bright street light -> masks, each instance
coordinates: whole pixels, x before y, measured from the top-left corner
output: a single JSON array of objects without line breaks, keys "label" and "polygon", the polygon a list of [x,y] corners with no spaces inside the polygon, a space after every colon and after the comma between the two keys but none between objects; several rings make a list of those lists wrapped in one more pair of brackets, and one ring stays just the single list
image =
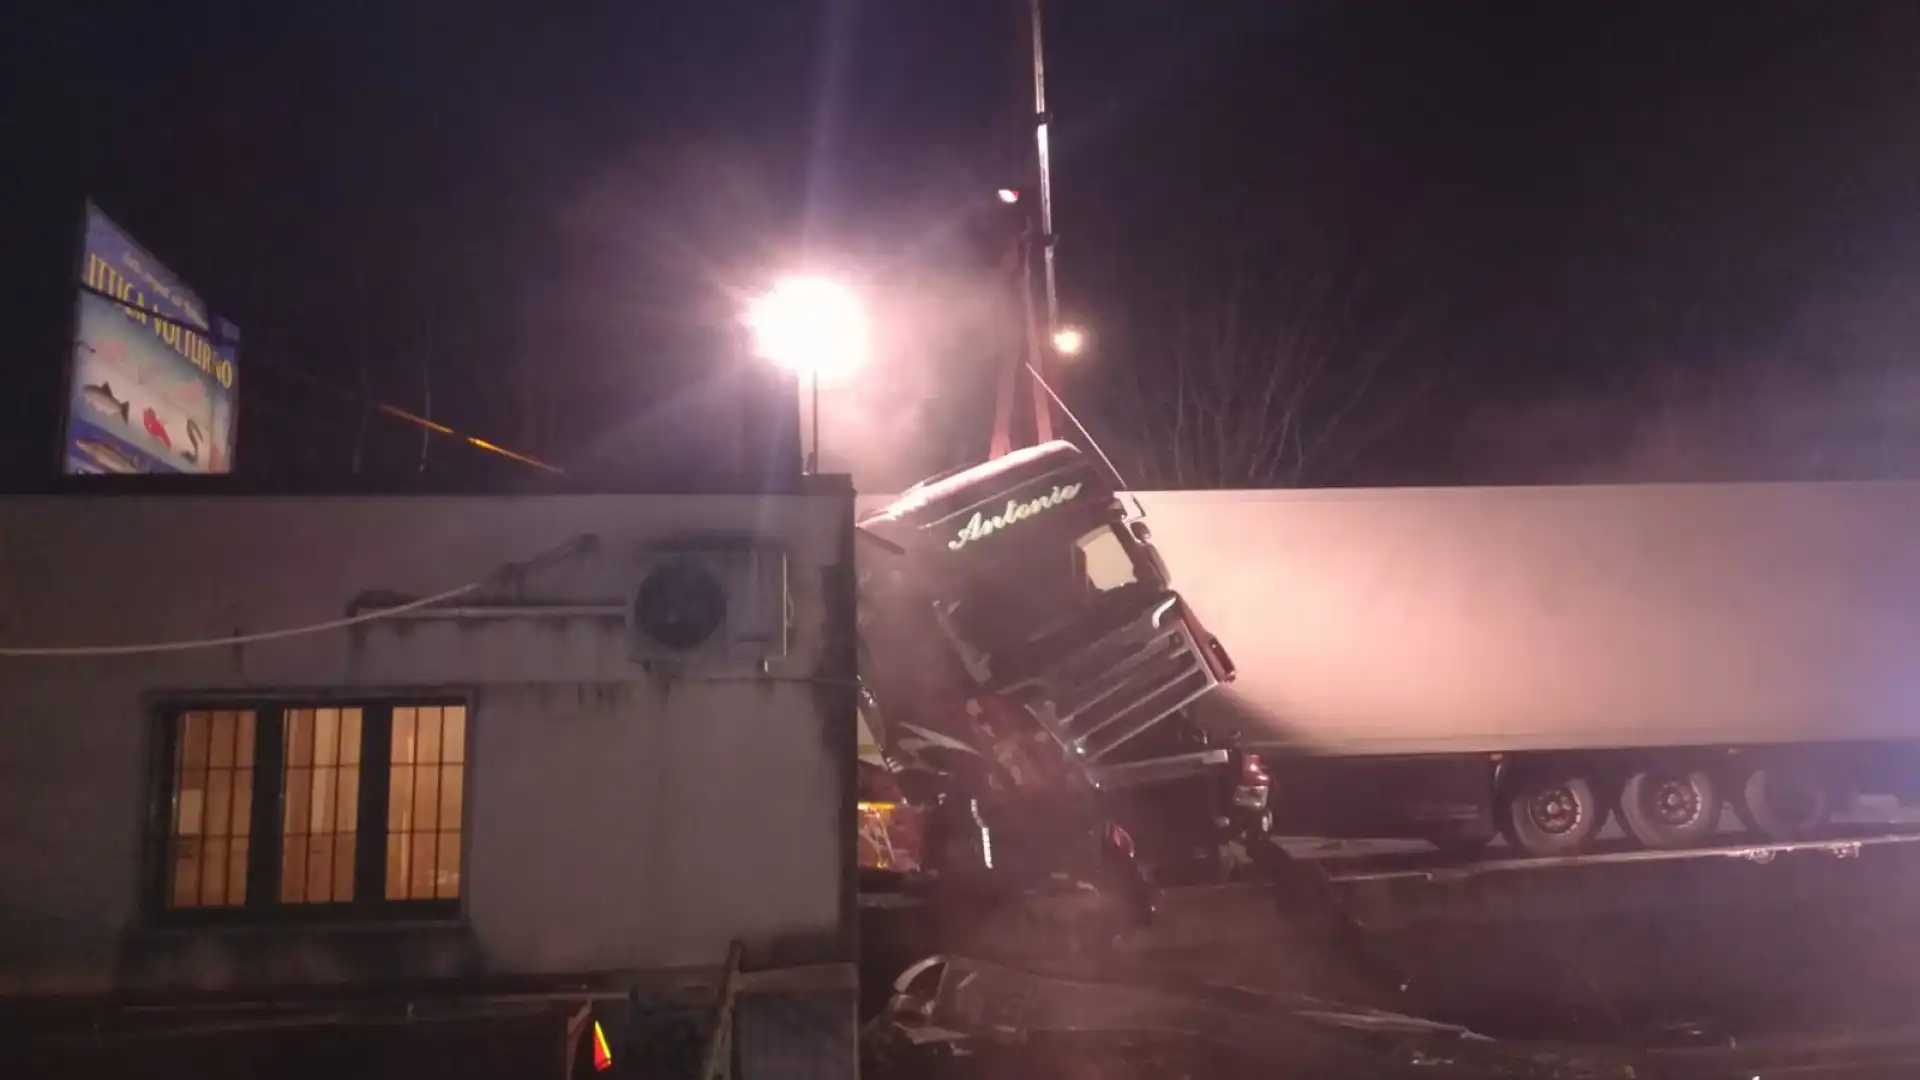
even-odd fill
[{"label": "bright street light", "polygon": [[1020,200],[1020,195],[1018,191],[1010,188],[1000,188],[997,193],[1000,202],[1004,204],[1011,205],[1016,203]]},{"label": "bright street light", "polygon": [[1086,334],[1077,327],[1067,326],[1056,330],[1052,339],[1056,351],[1063,356],[1074,356],[1082,352],[1086,344]]},{"label": "bright street light", "polygon": [[746,319],[756,354],[801,378],[833,380],[845,376],[866,362],[869,346],[869,330],[865,312],[858,298],[847,287],[825,278],[806,276],[783,279],[747,307]]},{"label": "bright street light", "polygon": [[750,303],[744,315],[756,354],[811,385],[811,441],[806,451],[805,469],[809,474],[818,472],[820,382],[843,378],[864,364],[869,350],[869,326],[863,305],[850,289],[826,278],[797,275],[777,282],[773,288]]}]

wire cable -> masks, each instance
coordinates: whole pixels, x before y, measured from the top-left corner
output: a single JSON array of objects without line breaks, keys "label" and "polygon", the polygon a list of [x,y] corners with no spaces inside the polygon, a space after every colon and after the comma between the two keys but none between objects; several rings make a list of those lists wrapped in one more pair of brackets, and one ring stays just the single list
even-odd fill
[{"label": "wire cable", "polygon": [[509,563],[474,581],[430,596],[389,607],[314,624],[276,630],[222,637],[141,644],[43,647],[0,647],[0,658],[78,658],[160,654],[243,645],[334,631],[398,616],[447,602],[497,582],[523,576],[540,566],[589,548],[597,542],[597,537],[587,533],[524,562]]},{"label": "wire cable", "polygon": [[[370,394],[348,390],[329,383],[288,364],[252,357],[247,363],[305,383],[433,434],[461,442],[475,449],[500,456],[552,474],[561,474],[565,470],[530,455],[512,450],[488,440],[467,434],[377,399]],[[236,345],[237,341],[219,337],[210,328],[169,316],[83,283],[78,286],[80,292],[106,300],[155,322],[172,325],[202,335],[215,345]],[[94,352],[98,351],[84,340],[75,340],[78,346]]]},{"label": "wire cable", "polygon": [[1137,515],[1142,518],[1146,517],[1144,509],[1131,487],[1091,433],[1031,362],[1023,364],[1035,381],[1078,430],[1134,504]]},{"label": "wire cable", "polygon": [[79,658],[171,653],[202,649],[244,645],[332,631],[396,616],[445,602],[476,590],[487,584],[492,577],[398,606],[305,626],[223,637],[143,644],[51,647],[0,647],[0,658]]}]

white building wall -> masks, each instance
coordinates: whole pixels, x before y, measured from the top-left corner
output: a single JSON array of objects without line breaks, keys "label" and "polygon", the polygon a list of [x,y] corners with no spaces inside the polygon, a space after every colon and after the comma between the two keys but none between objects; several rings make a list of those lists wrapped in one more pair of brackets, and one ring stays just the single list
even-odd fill
[{"label": "white building wall", "polygon": [[[593,546],[461,599],[461,604],[623,602],[640,579],[636,551],[649,542],[699,536],[761,536],[786,546],[794,613],[789,653],[761,672],[749,666],[655,677],[631,660],[625,627],[610,619],[385,622],[237,647],[79,660],[0,657],[0,994],[87,993],[113,989],[403,981],[455,976],[514,977],[716,965],[733,939],[747,943],[750,962],[852,962],[852,654],[839,641],[850,612],[850,492],[793,496],[283,497],[49,497],[0,500],[0,646],[165,642],[254,633],[336,620],[369,589],[425,597],[591,536]],[[472,702],[462,916],[442,925],[179,929],[162,924],[142,899],[157,705],[190,694],[384,690],[465,692]]]}]

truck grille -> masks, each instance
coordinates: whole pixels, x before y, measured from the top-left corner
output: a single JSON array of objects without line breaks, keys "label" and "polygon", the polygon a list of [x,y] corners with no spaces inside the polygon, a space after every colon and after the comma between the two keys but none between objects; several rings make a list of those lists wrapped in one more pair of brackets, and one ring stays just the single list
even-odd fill
[{"label": "truck grille", "polygon": [[1219,684],[1185,619],[1181,618],[1181,598],[1165,593],[1135,619],[1061,658],[1039,675],[1005,691],[1024,702],[1047,731],[1080,760],[1092,766]]}]

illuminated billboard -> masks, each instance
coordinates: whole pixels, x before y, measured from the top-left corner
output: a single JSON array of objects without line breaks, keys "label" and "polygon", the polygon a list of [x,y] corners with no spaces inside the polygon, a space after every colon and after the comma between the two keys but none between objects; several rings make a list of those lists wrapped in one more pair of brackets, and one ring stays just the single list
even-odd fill
[{"label": "illuminated billboard", "polygon": [[225,473],[231,471],[235,432],[238,331],[223,320],[210,317],[202,300],[91,204],[87,205],[74,345],[69,374],[64,450],[66,473]]}]

